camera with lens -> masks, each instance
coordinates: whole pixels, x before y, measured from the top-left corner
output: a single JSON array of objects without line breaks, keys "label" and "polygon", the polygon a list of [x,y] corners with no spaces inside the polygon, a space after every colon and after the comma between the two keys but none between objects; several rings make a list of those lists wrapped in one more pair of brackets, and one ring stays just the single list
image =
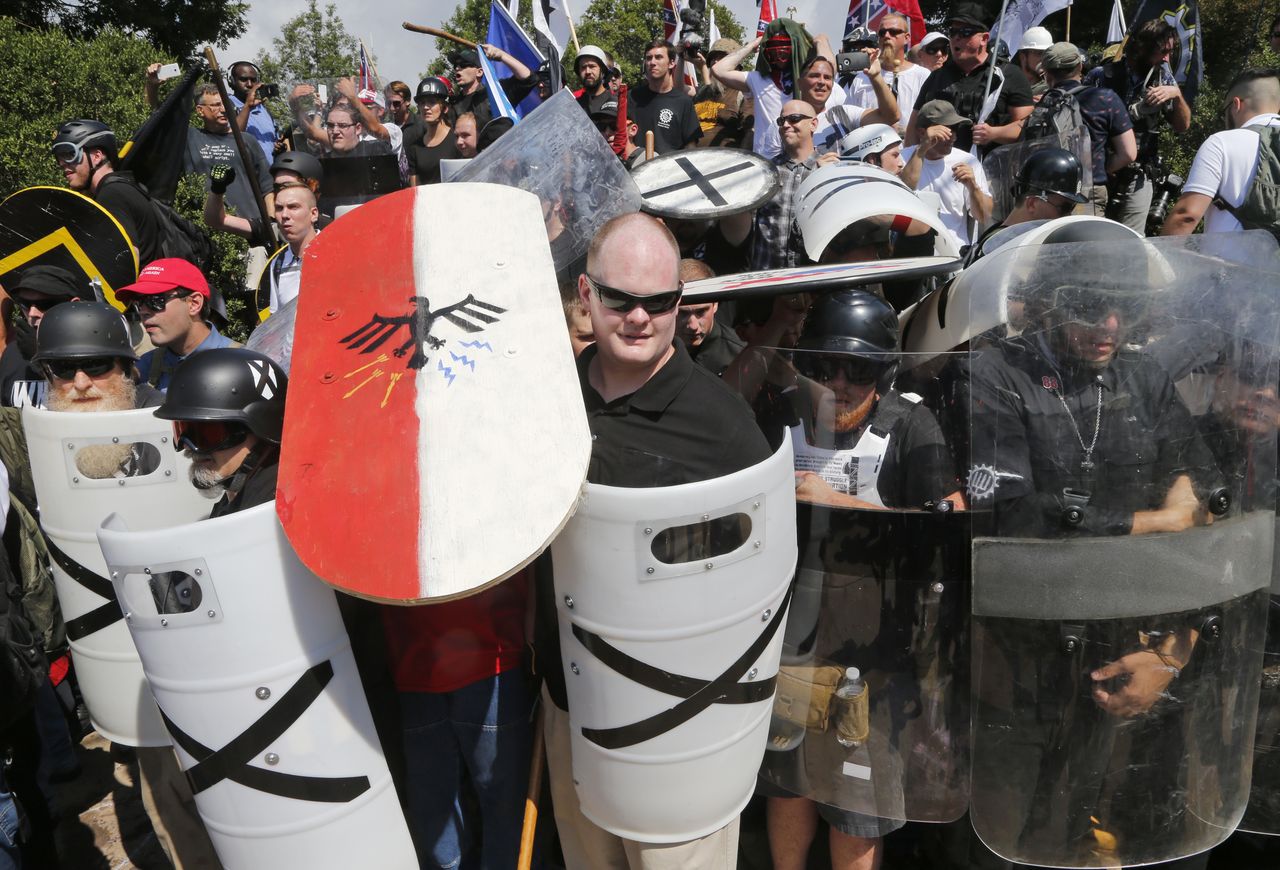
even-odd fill
[{"label": "camera with lens", "polygon": [[1170,208],[1179,196],[1186,179],[1181,176],[1165,169],[1162,159],[1158,157],[1146,170],[1147,176],[1153,186],[1151,204],[1146,221],[1146,235],[1151,236],[1158,235],[1168,215]]},{"label": "camera with lens", "polygon": [[259,87],[257,91],[257,95],[259,99],[274,99],[280,97],[280,88],[279,84],[271,83],[273,84],[264,84]]},{"label": "camera with lens", "polygon": [[679,44],[681,49],[691,55],[700,51],[703,44],[703,37],[700,31],[703,25],[705,0],[700,3],[691,3],[680,10],[680,15],[682,26],[679,36]]}]

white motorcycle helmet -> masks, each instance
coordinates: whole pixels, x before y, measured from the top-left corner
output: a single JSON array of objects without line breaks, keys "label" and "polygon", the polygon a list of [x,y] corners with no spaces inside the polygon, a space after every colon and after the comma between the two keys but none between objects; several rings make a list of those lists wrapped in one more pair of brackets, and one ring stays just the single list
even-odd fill
[{"label": "white motorcycle helmet", "polygon": [[865,161],[870,156],[879,154],[895,145],[902,143],[902,138],[894,128],[885,124],[871,124],[858,127],[844,135],[838,143],[838,150],[842,160]]}]

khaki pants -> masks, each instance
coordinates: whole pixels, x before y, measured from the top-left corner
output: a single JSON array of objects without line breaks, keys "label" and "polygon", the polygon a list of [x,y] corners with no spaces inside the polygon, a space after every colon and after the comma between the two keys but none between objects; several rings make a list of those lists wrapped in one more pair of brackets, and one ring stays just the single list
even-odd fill
[{"label": "khaki pants", "polygon": [[140,788],[145,809],[162,848],[176,870],[221,870],[221,865],[196,807],[190,786],[171,747],[137,747],[136,754],[140,775]]},{"label": "khaki pants", "polygon": [[[569,715],[558,708],[544,689],[542,694],[546,753],[546,769],[549,777],[556,822],[567,870],[732,870],[736,867],[739,825],[738,818],[716,832],[696,840],[672,844],[653,844],[624,839],[597,826],[581,812],[577,793],[572,781]],[[679,795],[667,795],[655,799],[679,800]]]}]

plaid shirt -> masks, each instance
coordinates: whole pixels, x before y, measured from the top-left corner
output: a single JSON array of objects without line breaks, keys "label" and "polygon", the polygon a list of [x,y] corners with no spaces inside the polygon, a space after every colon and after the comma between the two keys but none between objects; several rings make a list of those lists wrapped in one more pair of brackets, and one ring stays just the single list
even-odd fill
[{"label": "plaid shirt", "polygon": [[784,268],[797,266],[803,253],[803,243],[799,232],[794,223],[798,188],[810,172],[816,168],[817,152],[803,161],[792,160],[783,152],[772,160],[778,167],[780,187],[776,195],[756,212],[750,252],[750,269],[757,270]]}]

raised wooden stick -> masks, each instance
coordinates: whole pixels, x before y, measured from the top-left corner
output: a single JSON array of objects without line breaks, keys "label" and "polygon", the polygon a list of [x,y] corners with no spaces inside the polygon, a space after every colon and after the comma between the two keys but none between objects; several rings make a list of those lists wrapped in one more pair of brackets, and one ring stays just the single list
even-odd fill
[{"label": "raised wooden stick", "polygon": [[453,41],[468,48],[477,49],[477,44],[451,33],[439,29],[426,26],[417,25],[407,22],[403,22],[402,27],[407,30]]},{"label": "raised wooden stick", "polygon": [[518,862],[516,870],[530,870],[533,856],[541,790],[545,764],[544,725],[543,710],[537,710],[533,740],[533,746]]}]

